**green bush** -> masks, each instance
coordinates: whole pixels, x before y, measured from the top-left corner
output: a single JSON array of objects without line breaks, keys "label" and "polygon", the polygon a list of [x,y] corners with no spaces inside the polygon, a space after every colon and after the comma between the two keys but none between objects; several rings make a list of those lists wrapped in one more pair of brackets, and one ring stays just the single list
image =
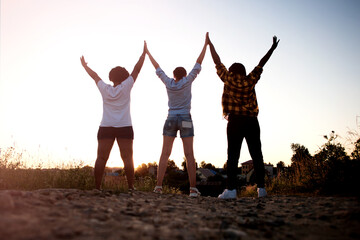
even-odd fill
[{"label": "green bush", "polygon": [[273,193],[295,193],[330,194],[353,195],[360,196],[360,191],[357,185],[360,180],[360,158],[359,160],[360,138],[354,144],[354,150],[350,157],[345,151],[345,148],[336,140],[338,136],[333,132],[328,136],[323,136],[327,141],[314,156],[311,156],[307,148],[299,144],[292,144],[291,147],[294,153],[291,159],[291,166],[281,173],[268,184],[269,191]]}]

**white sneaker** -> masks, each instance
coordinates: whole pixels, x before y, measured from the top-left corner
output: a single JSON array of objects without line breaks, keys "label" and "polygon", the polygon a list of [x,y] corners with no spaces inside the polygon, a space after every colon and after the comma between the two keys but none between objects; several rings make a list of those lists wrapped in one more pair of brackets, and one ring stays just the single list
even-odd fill
[{"label": "white sneaker", "polygon": [[259,198],[264,197],[268,196],[267,195],[267,193],[265,189],[265,188],[257,188],[258,196]]},{"label": "white sneaker", "polygon": [[236,199],[237,197],[237,193],[236,189],[231,190],[225,189],[223,193],[218,196],[218,198],[223,199]]},{"label": "white sneaker", "polygon": [[200,191],[196,188],[194,187],[190,187],[190,192],[189,196],[192,197],[199,197],[201,195]]},{"label": "white sneaker", "polygon": [[154,190],[152,191],[155,193],[162,194],[162,186],[155,186]]}]

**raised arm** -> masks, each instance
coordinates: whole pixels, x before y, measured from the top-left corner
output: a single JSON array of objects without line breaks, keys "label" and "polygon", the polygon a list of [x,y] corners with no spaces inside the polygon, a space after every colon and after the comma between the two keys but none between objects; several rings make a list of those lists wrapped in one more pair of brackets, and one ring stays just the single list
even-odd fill
[{"label": "raised arm", "polygon": [[144,40],[144,47],[142,55],[141,54],[140,58],[134,67],[133,71],[132,71],[131,75],[133,78],[135,82],[141,69],[143,65],[145,58],[146,50],[145,52],[146,47],[146,43]]},{"label": "raised arm", "polygon": [[210,47],[210,50],[214,63],[217,65],[221,64],[221,62],[220,58],[215,49],[214,46],[211,41],[209,37],[209,36],[208,32],[206,36],[207,40],[207,41]]},{"label": "raised arm", "polygon": [[206,33],[206,36],[204,45],[202,50],[196,62],[200,64],[201,65],[204,58],[206,52],[206,48],[208,44],[208,33]]},{"label": "raised arm", "polygon": [[271,56],[273,52],[277,47],[278,43],[279,43],[280,39],[278,41],[276,36],[274,36],[273,39],[273,43],[270,49],[266,54],[260,61],[258,65],[258,66],[263,67],[267,62]]},{"label": "raised arm", "polygon": [[147,47],[147,44],[145,47],[146,49],[145,50],[148,55],[151,62],[155,68],[156,69],[160,67],[159,65],[150,53]]},{"label": "raised arm", "polygon": [[81,61],[82,66],[83,66],[86,71],[90,76],[90,77],[94,79],[95,83],[97,84],[101,79],[96,72],[94,72],[91,68],[87,66],[87,61],[86,63],[83,55],[80,59]]}]

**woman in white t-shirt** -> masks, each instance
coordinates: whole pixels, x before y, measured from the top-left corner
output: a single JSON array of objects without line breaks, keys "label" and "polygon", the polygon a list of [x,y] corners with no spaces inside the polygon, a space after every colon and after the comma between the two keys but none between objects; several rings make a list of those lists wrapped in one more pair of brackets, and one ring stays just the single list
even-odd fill
[{"label": "woman in white t-shirt", "polygon": [[111,70],[109,74],[109,79],[114,85],[107,84],[90,68],[87,65],[83,56],[81,58],[81,63],[86,71],[94,80],[102,96],[103,102],[103,114],[97,137],[98,141],[98,149],[94,172],[96,189],[100,189],[106,163],[115,140],[116,138],[120,151],[121,157],[124,163],[124,167],[129,189],[134,189],[134,175],[133,152],[133,131],[130,113],[130,93],[144,62],[146,46],[144,42],[144,50],[139,60],[130,75],[124,67],[116,67]]}]

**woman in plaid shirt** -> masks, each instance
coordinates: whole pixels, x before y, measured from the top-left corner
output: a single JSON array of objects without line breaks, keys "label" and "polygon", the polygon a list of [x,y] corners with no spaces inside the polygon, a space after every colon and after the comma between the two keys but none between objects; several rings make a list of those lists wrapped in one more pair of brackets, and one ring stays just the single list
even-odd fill
[{"label": "woman in plaid shirt", "polygon": [[258,197],[264,197],[267,195],[264,184],[265,171],[263,157],[261,148],[260,131],[259,123],[257,118],[259,110],[256,97],[255,86],[260,78],[264,66],[276,48],[279,41],[275,35],[273,38],[273,43],[270,49],[267,53],[260,61],[258,65],[247,75],[245,68],[241,63],[235,63],[227,70],[225,66],[221,63],[220,58],[215,49],[207,34],[207,39],[209,43],[211,53],[213,60],[216,65],[217,73],[220,78],[224,83],[224,89],[222,97],[222,104],[224,117],[228,120],[227,130],[228,148],[227,173],[228,177],[227,189],[223,193],[219,195],[219,198],[228,199],[236,198],[236,177],[242,141],[245,137],[253,162],[256,178]]}]

